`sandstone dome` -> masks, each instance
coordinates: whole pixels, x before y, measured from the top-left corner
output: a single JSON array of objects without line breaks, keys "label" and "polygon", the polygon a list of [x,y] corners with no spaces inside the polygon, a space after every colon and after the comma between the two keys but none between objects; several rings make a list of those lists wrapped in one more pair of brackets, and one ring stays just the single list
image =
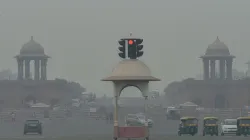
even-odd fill
[{"label": "sandstone dome", "polygon": [[229,56],[230,54],[229,48],[222,42],[220,41],[218,37],[217,38],[213,43],[209,45],[206,51],[205,55],[208,56]]},{"label": "sandstone dome", "polygon": [[135,81],[133,80],[142,81],[160,81],[160,79],[156,78],[151,75],[151,72],[149,68],[146,64],[139,60],[135,59],[136,60],[130,59],[126,60],[123,60],[119,63],[117,64],[113,70],[111,75],[108,77],[101,80],[104,81],[117,81],[126,80],[130,80]]},{"label": "sandstone dome", "polygon": [[34,42],[33,36],[32,36],[30,41],[24,44],[21,49],[20,51],[20,55],[40,55],[38,56],[42,55],[46,55],[44,53],[44,49],[40,44],[35,41]]}]

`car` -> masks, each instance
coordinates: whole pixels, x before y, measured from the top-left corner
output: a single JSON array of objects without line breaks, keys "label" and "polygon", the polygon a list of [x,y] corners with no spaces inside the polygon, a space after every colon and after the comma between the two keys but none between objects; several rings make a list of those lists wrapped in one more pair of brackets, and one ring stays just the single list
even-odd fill
[{"label": "car", "polygon": [[180,111],[180,110],[174,107],[168,107],[166,113],[167,120],[179,120],[181,118]]},{"label": "car", "polygon": [[24,126],[24,133],[22,134],[26,135],[28,133],[36,133],[42,135],[42,123],[38,120],[26,120]]},{"label": "car", "polygon": [[227,134],[235,134],[236,136],[237,128],[237,119],[225,119],[221,124],[221,136],[223,136]]},{"label": "car", "polygon": [[[126,125],[131,126],[144,126],[145,124],[145,118],[146,118],[144,114],[128,114],[125,119],[125,121]],[[153,126],[153,121],[151,119],[147,119],[148,121],[148,126],[151,127]]]}]

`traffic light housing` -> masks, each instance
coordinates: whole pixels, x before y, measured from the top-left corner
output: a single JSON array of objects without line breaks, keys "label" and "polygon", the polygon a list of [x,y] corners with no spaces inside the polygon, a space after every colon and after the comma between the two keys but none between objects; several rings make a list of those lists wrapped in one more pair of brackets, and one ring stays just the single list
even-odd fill
[{"label": "traffic light housing", "polygon": [[136,57],[140,57],[145,53],[141,50],[143,49],[143,45],[141,45],[143,41],[143,39],[137,39],[136,42]]},{"label": "traffic light housing", "polygon": [[125,40],[119,40],[118,42],[121,46],[118,47],[118,48],[120,52],[118,53],[119,57],[123,58],[124,60],[126,56],[125,42]]},{"label": "traffic light housing", "polygon": [[131,59],[136,59],[136,44],[135,40],[129,39],[128,42],[128,57]]}]

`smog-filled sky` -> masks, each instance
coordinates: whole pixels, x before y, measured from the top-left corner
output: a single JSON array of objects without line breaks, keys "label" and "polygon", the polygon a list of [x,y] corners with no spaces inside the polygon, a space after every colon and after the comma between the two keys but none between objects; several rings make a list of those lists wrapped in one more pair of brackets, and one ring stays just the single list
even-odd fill
[{"label": "smog-filled sky", "polygon": [[[113,91],[111,83],[101,82],[100,79],[109,75],[114,67],[120,60],[117,54],[118,43],[117,42],[120,38],[129,36],[130,31],[136,37],[140,37],[144,39],[144,55],[140,59],[146,63],[150,68],[153,76],[163,80],[160,82],[151,83],[150,90],[157,90],[162,91],[170,82],[190,77],[194,77],[202,72],[202,63],[198,56],[203,55],[208,45],[214,42],[217,37],[229,47],[231,54],[237,56],[232,66],[241,71],[246,71],[247,67],[245,63],[250,59],[250,17],[249,0],[208,0],[204,1],[198,0],[112,0],[0,0],[0,68],[5,69],[9,68],[16,72],[17,70],[17,65],[16,61],[13,57],[18,54],[23,44],[29,41],[31,36],[44,47],[47,54],[52,57],[48,63],[48,78],[53,79],[57,77],[79,82],[90,91],[96,92],[97,95],[106,94],[111,96]],[[130,94],[133,90],[127,92]]]}]

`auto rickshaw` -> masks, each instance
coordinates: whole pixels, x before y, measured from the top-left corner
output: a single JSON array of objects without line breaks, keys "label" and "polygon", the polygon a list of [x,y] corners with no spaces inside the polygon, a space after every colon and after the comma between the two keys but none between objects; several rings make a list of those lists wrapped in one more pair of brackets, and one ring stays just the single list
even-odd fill
[{"label": "auto rickshaw", "polygon": [[218,136],[219,131],[218,130],[218,118],[216,117],[205,117],[203,121],[203,136],[207,135],[205,134],[210,134],[212,136],[214,135]]},{"label": "auto rickshaw", "polygon": [[198,130],[198,119],[195,117],[182,117],[181,119],[180,117],[180,122],[179,126],[178,135],[181,136],[183,134],[189,134],[193,136],[196,134],[197,134]]},{"label": "auto rickshaw", "polygon": [[236,135],[238,136],[243,135],[245,136],[250,135],[250,117],[240,117],[238,118],[237,119],[237,130]]}]

